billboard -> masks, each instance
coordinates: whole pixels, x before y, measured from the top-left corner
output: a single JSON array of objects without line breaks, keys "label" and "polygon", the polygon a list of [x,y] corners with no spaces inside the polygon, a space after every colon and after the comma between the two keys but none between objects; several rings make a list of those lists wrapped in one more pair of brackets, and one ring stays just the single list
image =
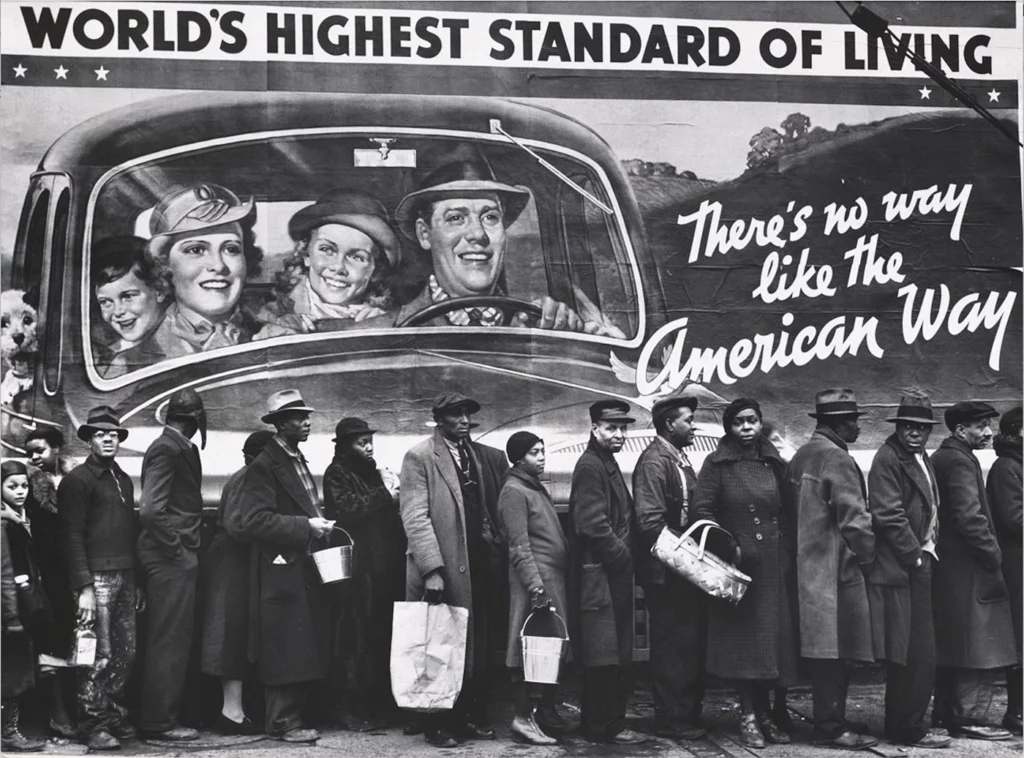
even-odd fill
[{"label": "billboard", "polygon": [[[755,397],[793,446],[808,438],[815,392],[829,386],[851,386],[867,412],[854,452],[865,464],[891,430],[885,422],[906,390],[926,391],[939,409],[963,399],[985,400],[1004,412],[1022,395],[1021,3],[887,3],[855,10],[833,3],[323,3],[4,2],[2,10],[0,136],[0,249],[3,266],[3,445],[15,455],[28,428],[56,424],[71,436],[93,405],[111,405],[132,431],[119,460],[132,473],[161,428],[167,399],[182,386],[198,390],[208,410],[211,441],[203,455],[209,499],[241,461],[241,441],[260,424],[267,395],[294,386],[317,412],[306,454],[318,475],[332,458],[332,427],[342,416],[364,416],[378,429],[377,459],[396,470],[406,449],[429,433],[431,399],[443,390],[459,390],[482,403],[475,438],[501,448],[512,432],[530,428],[547,441],[549,485],[558,502],[567,501],[569,474],[589,435],[588,404],[609,396],[630,401],[639,416],[622,458],[625,471],[652,436],[649,410],[658,397],[691,392],[699,397],[697,460],[715,447],[722,409],[733,397]],[[465,190],[461,204],[439,204],[440,187]]]}]

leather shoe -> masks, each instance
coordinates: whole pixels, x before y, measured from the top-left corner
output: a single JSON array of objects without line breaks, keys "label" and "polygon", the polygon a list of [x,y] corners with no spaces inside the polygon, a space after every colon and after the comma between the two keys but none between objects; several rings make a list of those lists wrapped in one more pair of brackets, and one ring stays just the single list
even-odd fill
[{"label": "leather shoe", "polygon": [[1010,732],[1004,729],[996,727],[980,725],[966,725],[957,727],[949,727],[948,732],[951,737],[982,740],[989,741],[999,741],[1011,739],[1012,736]]},{"label": "leather shoe", "polygon": [[17,727],[2,736],[2,749],[6,752],[38,752],[43,750],[46,745],[46,741],[31,738],[24,736]]},{"label": "leather shoe", "polygon": [[780,729],[776,724],[772,718],[763,718],[758,724],[765,740],[770,743],[777,744],[790,744],[791,740],[790,736]]},{"label": "leather shoe", "polygon": [[138,735],[136,729],[126,720],[124,720],[119,723],[111,726],[109,729],[110,733],[119,740],[131,740],[137,738]]},{"label": "leather shoe", "polygon": [[97,751],[104,750],[111,750],[121,748],[121,743],[111,733],[103,728],[92,733],[89,737],[86,744],[89,749]]},{"label": "leather shoe", "polygon": [[754,714],[749,713],[741,715],[740,731],[738,735],[740,743],[746,746],[759,749],[765,747],[765,740]]},{"label": "leather shoe", "polygon": [[262,730],[245,715],[240,723],[229,718],[225,714],[220,713],[217,718],[216,727],[217,732],[223,735],[230,736],[243,735],[248,736],[261,734]]},{"label": "leather shoe", "polygon": [[314,742],[320,738],[320,734],[316,729],[308,728],[297,728],[285,732],[279,735],[269,735],[272,739],[292,743],[307,743]]},{"label": "leather shoe", "polygon": [[878,744],[877,738],[867,734],[860,734],[848,729],[829,740],[826,744],[832,747],[853,750],[860,750],[869,748]]},{"label": "leather shoe", "polygon": [[516,737],[528,743],[536,745],[548,746],[557,744],[557,739],[544,734],[532,718],[528,718],[521,716],[516,716],[510,726],[510,732]]},{"label": "leather shoe", "polygon": [[657,727],[654,732],[657,736],[675,740],[684,740],[693,741],[702,739],[707,736],[707,729],[695,724],[676,724]]},{"label": "leather shoe", "polygon": [[402,734],[405,736],[414,736],[424,733],[423,720],[417,717],[405,725],[402,730]]},{"label": "leather shoe", "polygon": [[625,728],[609,738],[608,742],[613,744],[630,745],[641,744],[649,740],[649,736],[627,728]]},{"label": "leather shoe", "polygon": [[952,738],[946,735],[934,734],[930,733],[925,735],[917,741],[903,743],[910,747],[927,748],[935,748],[933,749],[947,748],[952,742]]},{"label": "leather shoe", "polygon": [[451,735],[458,740],[491,740],[496,739],[496,734],[494,730],[486,727],[479,726],[469,721],[450,727]]},{"label": "leather shoe", "polygon": [[142,736],[146,739],[177,742],[182,741],[193,741],[198,739],[199,735],[198,731],[192,728],[181,726],[177,726],[166,730],[160,731],[144,731]]},{"label": "leather shoe", "polygon": [[567,735],[572,733],[574,729],[572,725],[558,712],[554,705],[547,704],[543,704],[536,709],[534,716],[534,722],[545,732],[552,735]]},{"label": "leather shoe", "polygon": [[787,707],[783,706],[777,707],[772,710],[772,719],[776,726],[782,731],[788,734],[792,734],[797,729]]},{"label": "leather shoe", "polygon": [[1020,736],[1024,733],[1024,724],[1020,715],[1014,715],[1007,712],[1002,721],[1002,727],[1015,735]]},{"label": "leather shoe", "polygon": [[446,729],[430,729],[424,731],[425,738],[427,743],[435,747],[442,748],[450,748],[457,747],[459,743],[456,740]]}]

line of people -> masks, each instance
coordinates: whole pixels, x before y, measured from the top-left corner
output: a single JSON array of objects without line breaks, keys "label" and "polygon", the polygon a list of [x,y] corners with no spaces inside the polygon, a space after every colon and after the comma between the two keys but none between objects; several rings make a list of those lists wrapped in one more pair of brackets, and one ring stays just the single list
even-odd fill
[{"label": "line of people", "polygon": [[[837,748],[862,749],[878,743],[863,726],[847,720],[845,706],[851,663],[886,662],[885,736],[918,747],[946,747],[953,737],[1004,739],[1021,729],[1021,408],[1004,414],[987,485],[973,451],[988,445],[995,409],[982,402],[958,402],[944,413],[950,434],[930,458],[923,453],[936,419],[927,396],[904,396],[892,419],[896,429],[876,454],[866,482],[848,448],[858,437],[860,411],[851,389],[824,389],[815,399],[816,431],[787,464],[763,431],[761,406],[753,399],[736,399],[723,411],[724,436],[697,476],[685,453],[693,441],[694,397],[663,398],[651,410],[656,436],[637,462],[630,490],[616,461],[632,419],[628,403],[605,399],[590,406],[591,441],[573,471],[566,531],[544,484],[545,442],[527,430],[511,435],[503,452],[469,438],[479,403],[457,392],[443,392],[433,403],[434,434],[407,452],[398,478],[373,462],[373,427],[353,416],[336,424],[335,457],[323,477],[323,499],[299,447],[309,437],[311,409],[295,389],[274,393],[261,420],[275,429],[250,434],[243,449],[246,464],[223,488],[214,541],[199,560],[203,468],[194,437],[205,447],[206,417],[200,396],[187,388],[170,397],[164,432],[145,452],[136,526],[134,485],[115,460],[128,431],[110,407],[94,408],[77,434],[91,449],[87,461],[67,472],[58,463],[63,440],[48,431],[29,440],[35,466],[3,462],[3,747],[13,751],[42,749],[18,730],[18,696],[48,673],[52,729],[102,751],[136,735],[122,697],[135,658],[136,614],[146,608],[139,731],[145,738],[189,742],[199,734],[178,721],[194,628],[197,578],[204,573],[201,671],[222,681],[223,703],[216,728],[225,734],[259,734],[294,743],[317,740],[305,717],[309,684],[325,679],[351,687],[348,712],[368,728],[381,725],[394,707],[387,681],[393,600],[445,602],[470,609],[464,685],[452,711],[425,715],[405,727],[439,748],[496,736],[487,723],[489,675],[497,627],[509,618],[505,661],[519,692],[511,733],[530,744],[552,744],[571,727],[556,708],[556,686],[526,683],[518,633],[531,612],[551,608],[569,622],[572,656],[585,672],[580,729],[594,743],[636,744],[648,738],[625,724],[633,651],[634,581],[642,586],[650,620],[650,679],[657,735],[690,741],[706,735],[701,716],[706,673],[735,684],[740,704],[739,740],[752,748],[792,739],[785,690],[803,676],[813,683],[815,741]],[[752,581],[738,606],[710,599],[655,559],[650,549],[665,527],[678,531],[699,518],[715,521],[735,538],[734,562]],[[355,542],[355,577],[337,586],[321,586],[311,553],[330,545],[341,527]],[[77,671],[64,665],[76,623],[96,630],[96,662]],[[1007,668],[1010,699],[1002,729],[987,722],[995,674]],[[245,714],[241,689],[254,668],[266,702],[262,722]],[[64,688],[76,691],[78,723],[61,706]],[[934,691],[932,725],[946,727],[949,736],[930,731],[924,719]]]}]

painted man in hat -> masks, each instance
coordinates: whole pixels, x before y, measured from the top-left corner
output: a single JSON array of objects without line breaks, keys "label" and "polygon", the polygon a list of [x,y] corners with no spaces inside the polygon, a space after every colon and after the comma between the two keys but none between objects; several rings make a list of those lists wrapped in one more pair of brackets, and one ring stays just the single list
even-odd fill
[{"label": "painted man in hat", "polygon": [[340,420],[335,429],[335,454],[323,477],[325,515],[348,532],[355,546],[353,578],[337,591],[334,624],[341,648],[337,676],[332,677],[349,728],[365,731],[384,726],[395,708],[390,682],[390,656],[394,602],[404,598],[406,540],[396,498],[390,491],[374,459],[373,428],[362,418],[348,417]]},{"label": "painted man in hat", "polygon": [[815,736],[824,743],[837,748],[862,749],[878,743],[874,737],[859,733],[846,719],[846,703],[850,661],[873,662],[873,654],[865,577],[874,560],[875,540],[868,511],[863,475],[847,448],[859,435],[859,410],[854,392],[847,388],[825,389],[816,395],[816,411],[809,414],[818,424],[809,441],[801,446],[787,468],[785,495],[789,512],[796,515],[797,576],[801,655],[809,660],[812,681]]},{"label": "painted man in hat", "polygon": [[570,528],[570,582],[575,598],[570,601],[578,612],[579,644],[574,646],[585,668],[581,723],[584,736],[598,743],[635,744],[645,741],[645,736],[626,728],[625,721],[633,643],[633,593],[632,528],[633,506],[626,483],[614,456],[624,446],[628,424],[635,420],[629,416],[629,405],[623,401],[608,399],[590,405],[591,434],[588,446],[577,463],[572,476],[569,508]]},{"label": "painted man in hat", "polygon": [[288,742],[311,742],[319,739],[318,731],[302,726],[309,682],[320,680],[328,675],[330,622],[326,599],[311,552],[328,547],[327,537],[334,525],[322,515],[317,486],[298,445],[311,434],[310,414],[315,410],[306,404],[297,389],[286,389],[269,396],[263,422],[273,425],[277,432],[247,469],[237,496],[225,504],[224,525],[231,537],[251,543],[249,657],[257,666],[258,677],[265,687],[265,730],[270,737]]},{"label": "painted man in hat", "polygon": [[903,395],[895,416],[886,420],[895,424],[895,429],[874,456],[868,480],[869,508],[876,537],[875,561],[867,578],[875,659],[886,662],[885,732],[889,740],[918,747],[939,748],[949,745],[950,737],[930,733],[924,722],[935,680],[935,635],[931,601],[933,568],[936,558],[939,495],[934,470],[925,450],[935,420],[929,396],[919,393]]},{"label": "painted man in hat", "polygon": [[932,719],[946,728],[951,736],[987,740],[1009,739],[1009,731],[988,725],[987,715],[994,694],[994,681],[1000,670],[1017,662],[1017,655],[1007,587],[1001,572],[1002,554],[996,535],[980,463],[973,451],[985,448],[992,438],[991,420],[999,415],[990,404],[965,400],[946,409],[944,419],[950,434],[932,456],[939,494],[938,560],[933,573],[933,604],[938,665]]},{"label": "painted man in hat", "polygon": [[501,542],[498,536],[497,498],[508,465],[503,451],[470,440],[471,416],[481,410],[480,404],[458,392],[442,392],[431,405],[436,427],[433,436],[410,449],[404,457],[401,472],[401,514],[408,542],[406,573],[406,600],[424,600],[468,608],[470,612],[463,688],[451,712],[427,715],[422,723],[427,742],[437,747],[450,747],[465,739],[494,739],[494,731],[483,724],[486,716],[486,686],[493,618],[497,608],[495,583],[503,578],[496,565]]},{"label": "painted man in hat", "polygon": [[650,684],[655,710],[655,727],[659,735],[677,739],[701,739],[707,732],[699,724],[703,698],[706,625],[704,594],[691,583],[669,570],[651,554],[651,549],[665,527],[680,531],[686,527],[687,513],[698,480],[684,450],[694,441],[693,421],[698,402],[695,396],[664,398],[653,405],[652,416],[656,436],[640,456],[632,476],[637,539],[635,561],[638,578],[644,588],[644,597],[650,620]]},{"label": "painted man in hat", "polygon": [[[400,309],[394,323],[400,327],[411,317],[430,306],[452,298],[501,295],[508,241],[507,230],[525,208],[530,198],[529,190],[499,181],[483,155],[460,153],[428,175],[416,190],[403,198],[396,209],[396,219],[403,234],[431,255],[432,273],[426,286],[415,298]],[[541,310],[537,328],[574,331],[618,337],[625,337],[578,288],[573,288],[579,312],[547,295],[533,301]],[[502,311],[494,306],[451,309],[429,322],[433,325],[480,326],[499,326],[505,323]],[[520,313],[511,318],[511,326],[526,326],[525,314]]]},{"label": "painted man in hat", "polygon": [[58,512],[62,534],[66,545],[71,588],[77,599],[79,624],[93,626],[97,639],[96,657],[93,667],[80,673],[78,693],[80,736],[91,750],[115,749],[120,746],[119,740],[133,737],[135,733],[128,721],[123,696],[136,651],[136,612],[143,604],[141,592],[137,592],[135,577],[135,503],[132,480],[115,461],[119,446],[128,435],[116,412],[107,405],[89,410],[86,423],[78,428],[78,437],[89,445],[90,453],[86,460],[67,474],[58,486]]},{"label": "painted man in hat", "polygon": [[164,431],[146,450],[141,470],[142,490],[139,507],[141,531],[137,547],[140,564],[146,576],[148,604],[146,648],[144,659],[140,728],[144,735],[163,740],[184,741],[197,739],[198,732],[177,722],[184,689],[193,635],[202,513],[202,465],[198,448],[190,440],[198,433],[205,449],[207,419],[202,399],[193,389],[185,388],[172,395],[168,403]]}]

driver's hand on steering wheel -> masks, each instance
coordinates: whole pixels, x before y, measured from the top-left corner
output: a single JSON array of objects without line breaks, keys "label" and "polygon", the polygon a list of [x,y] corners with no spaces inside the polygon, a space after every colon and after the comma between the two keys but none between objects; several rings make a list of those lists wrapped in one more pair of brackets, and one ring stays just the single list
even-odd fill
[{"label": "driver's hand on steering wheel", "polygon": [[[541,309],[542,313],[534,328],[545,329],[575,331],[584,331],[584,323],[577,313],[564,303],[555,300],[548,296],[531,301]],[[529,317],[522,312],[515,314],[509,326],[522,327],[528,326]]]}]

